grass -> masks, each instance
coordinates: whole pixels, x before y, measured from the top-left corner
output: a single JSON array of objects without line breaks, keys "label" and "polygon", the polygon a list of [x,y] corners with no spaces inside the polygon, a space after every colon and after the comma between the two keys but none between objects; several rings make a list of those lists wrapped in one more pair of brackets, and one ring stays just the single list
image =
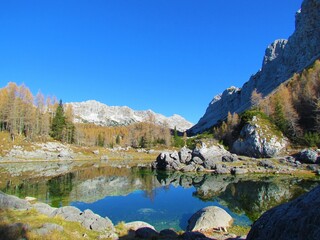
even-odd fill
[{"label": "grass", "polygon": [[[0,239],[19,239],[23,237],[30,240],[58,240],[65,239],[65,240],[82,239],[84,235],[88,239],[97,239],[100,235],[100,233],[84,228],[80,223],[76,222],[70,222],[66,221],[59,217],[48,218],[50,217],[39,213],[33,209],[31,210],[0,210]],[[62,226],[64,230],[60,232],[56,230],[51,232],[47,235],[43,236],[37,234],[30,230],[41,228],[44,223],[53,223]],[[21,223],[28,226],[26,231],[23,230],[25,229],[17,228],[9,230],[8,226],[15,223]]]}]

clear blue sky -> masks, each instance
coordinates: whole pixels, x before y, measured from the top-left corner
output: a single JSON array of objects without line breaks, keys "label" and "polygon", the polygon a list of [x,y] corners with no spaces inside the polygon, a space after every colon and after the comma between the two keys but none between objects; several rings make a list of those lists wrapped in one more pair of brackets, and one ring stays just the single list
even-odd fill
[{"label": "clear blue sky", "polygon": [[9,81],[26,84],[35,95],[39,90],[46,95],[54,95],[65,102],[95,99],[108,105],[125,105],[137,110],[151,109],[167,116],[177,113],[195,124],[203,114],[209,103],[215,95],[232,85],[240,87],[255,73],[260,69],[265,48],[277,38],[288,38],[294,31],[295,13],[300,7],[303,0],[132,0],[0,0],[0,87],[4,87]]}]

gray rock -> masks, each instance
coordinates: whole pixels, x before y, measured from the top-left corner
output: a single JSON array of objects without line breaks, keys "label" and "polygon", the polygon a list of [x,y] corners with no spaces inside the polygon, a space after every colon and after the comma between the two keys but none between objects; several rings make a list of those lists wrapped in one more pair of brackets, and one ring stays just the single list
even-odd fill
[{"label": "gray rock", "polygon": [[299,159],[301,162],[311,164],[318,163],[318,152],[311,149],[305,149],[301,151],[299,155]]},{"label": "gray rock", "polygon": [[265,126],[264,127],[265,123],[260,123],[260,118],[255,116],[254,116],[251,123],[246,124],[243,128],[240,133],[240,138],[233,143],[232,150],[233,152],[240,155],[245,155],[251,157],[273,157],[278,155],[286,146],[287,142],[283,136],[281,137],[276,136],[269,127]]},{"label": "gray rock", "polygon": [[304,0],[300,11],[296,15],[296,19],[295,30],[288,40],[277,40],[268,47],[263,58],[262,68],[255,74],[243,85],[241,89],[234,87],[229,88],[222,93],[214,97],[210,103],[204,115],[197,124],[192,127],[189,131],[193,133],[198,133],[210,128],[222,120],[226,119],[228,112],[235,113],[241,113],[251,107],[251,95],[254,89],[255,89],[265,97],[282,83],[287,80],[295,73],[300,72],[319,58],[320,52],[320,27],[319,0]]},{"label": "gray rock", "polygon": [[192,158],[192,150],[189,149],[185,147],[183,147],[179,152],[180,162],[183,163],[188,163]]},{"label": "gray rock", "polygon": [[204,161],[203,164],[204,168],[210,170],[216,169],[217,161],[210,159],[208,159]]},{"label": "gray rock", "polygon": [[320,185],[309,192],[292,201],[273,208],[264,213],[253,225],[247,237],[247,240],[260,240],[275,239],[279,240],[290,239],[320,239],[320,229],[319,225],[320,217]]},{"label": "gray rock", "polygon": [[53,212],[58,208],[54,208],[48,205],[49,204],[41,203],[36,203],[31,206],[36,209],[39,213],[49,216],[52,216]]},{"label": "gray rock", "polygon": [[225,166],[226,165],[216,164],[215,173],[220,174],[226,174],[230,173],[230,169]]},{"label": "gray rock", "polygon": [[180,160],[179,155],[177,151],[173,151],[175,152],[170,153],[170,157],[175,160]]},{"label": "gray rock", "polygon": [[195,164],[199,164],[199,165],[203,164],[203,161],[200,157],[196,156],[195,157],[194,156],[192,160]]},{"label": "gray rock", "polygon": [[60,225],[52,223],[45,223],[40,227],[42,228],[35,229],[31,231],[37,234],[37,235],[41,235],[42,236],[47,235],[52,232],[54,231],[58,231],[61,232],[65,229]]},{"label": "gray rock", "polygon": [[248,170],[244,168],[234,167],[236,168],[232,168],[230,172],[231,174],[236,175],[247,174],[248,172]]},{"label": "gray rock", "polygon": [[92,153],[96,155],[99,155],[100,151],[98,150],[93,150]]},{"label": "gray rock", "polygon": [[193,164],[189,164],[191,165],[187,165],[185,166],[180,169],[182,172],[192,172],[197,170],[197,166]]},{"label": "gray rock", "polygon": [[83,218],[81,224],[88,229],[100,232],[102,231],[109,230],[114,231],[114,226],[110,219],[106,217],[107,218],[102,218],[102,217],[98,215],[93,213],[92,211],[87,209],[81,214]]},{"label": "gray rock", "polygon": [[31,204],[27,201],[14,196],[8,195],[0,191],[0,209],[27,209],[31,208]]},{"label": "gray rock", "polygon": [[203,231],[222,228],[226,228],[231,226],[233,222],[233,218],[223,209],[219,207],[214,206],[210,206],[200,210],[194,214],[192,216],[188,221],[187,231]]},{"label": "gray rock", "polygon": [[234,162],[238,161],[238,158],[236,154],[230,154],[222,156],[222,162]]},{"label": "gray rock", "polygon": [[65,159],[73,159],[73,155],[72,154],[69,150],[65,149],[64,149],[58,154],[58,158]]},{"label": "gray rock", "polygon": [[149,228],[155,230],[155,228],[151,225],[145,222],[141,221],[132,221],[134,222],[130,222],[125,224],[125,227],[127,230],[131,230],[135,231],[141,228]]},{"label": "gray rock", "polygon": [[263,167],[265,168],[274,169],[275,167],[274,163],[271,161],[267,159],[262,159],[264,160],[259,161],[258,165]]},{"label": "gray rock", "polygon": [[55,216],[59,216],[68,221],[71,221],[82,222],[83,218],[81,215],[82,215],[82,213],[78,208],[71,206],[66,206],[57,209],[53,211],[51,216],[53,217]]}]

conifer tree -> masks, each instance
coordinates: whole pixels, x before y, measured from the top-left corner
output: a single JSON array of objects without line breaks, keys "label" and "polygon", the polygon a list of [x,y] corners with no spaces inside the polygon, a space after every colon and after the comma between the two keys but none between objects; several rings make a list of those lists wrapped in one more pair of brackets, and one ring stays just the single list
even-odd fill
[{"label": "conifer tree", "polygon": [[64,115],[64,111],[62,101],[61,99],[60,102],[56,110],[56,112],[54,117],[52,121],[51,130],[51,136],[55,139],[61,141],[63,140],[63,131],[66,125],[66,120]]}]

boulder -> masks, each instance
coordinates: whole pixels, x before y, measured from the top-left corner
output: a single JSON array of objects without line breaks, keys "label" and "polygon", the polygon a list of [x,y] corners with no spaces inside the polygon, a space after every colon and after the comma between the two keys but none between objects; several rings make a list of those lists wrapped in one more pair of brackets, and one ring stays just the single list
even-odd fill
[{"label": "boulder", "polygon": [[189,149],[185,147],[183,147],[179,152],[180,162],[183,163],[188,163],[192,158],[192,150]]},{"label": "boulder", "polygon": [[177,161],[171,157],[171,153],[167,152],[163,152],[159,154],[155,162],[152,164],[153,168],[155,168],[161,170],[168,170],[172,169],[172,166],[173,162],[180,162],[178,161]]},{"label": "boulder", "polygon": [[155,230],[155,228],[151,225],[145,222],[141,221],[132,221],[134,222],[130,222],[125,224],[125,227],[127,230],[131,230],[135,231],[141,228],[149,228]]},{"label": "boulder", "polygon": [[180,161],[179,155],[177,151],[173,151],[175,152],[170,153],[170,157],[175,160]]},{"label": "boulder", "polygon": [[36,203],[31,206],[38,211],[40,213],[48,216],[52,216],[53,212],[58,208],[54,208],[48,205],[49,204],[41,203]]},{"label": "boulder", "polygon": [[305,149],[301,151],[299,155],[299,161],[304,162],[302,163],[314,164],[319,162],[318,159],[318,152],[314,150],[310,149]]},{"label": "boulder", "polygon": [[264,213],[253,225],[247,237],[247,240],[260,240],[275,239],[279,240],[292,239],[320,239],[320,229],[319,225],[320,217],[320,185],[309,192],[292,201],[273,208]]},{"label": "boulder", "polygon": [[107,218],[104,218],[94,213],[90,210],[87,209],[81,214],[83,218],[81,224],[88,229],[89,229],[100,232],[106,230],[114,230],[114,226],[110,219],[106,217]]},{"label": "boulder", "polygon": [[61,207],[53,211],[51,215],[52,217],[57,216],[59,216],[68,221],[82,222],[83,218],[81,215],[82,213],[78,208],[71,206],[63,206],[65,207]]},{"label": "boulder", "polygon": [[31,204],[27,201],[19,198],[15,196],[8,195],[0,191],[0,209],[27,209],[31,208]]},{"label": "boulder", "polygon": [[250,122],[243,127],[240,133],[240,137],[233,143],[232,150],[235,153],[239,155],[245,155],[250,157],[254,157],[258,158],[263,157],[269,158],[277,156],[286,146],[287,142],[280,132],[277,132],[270,122],[268,123],[259,117],[254,116]]},{"label": "boulder", "polygon": [[215,229],[226,228],[231,226],[233,222],[233,218],[223,209],[219,207],[215,206],[210,206],[200,210],[194,214],[192,216],[188,221],[187,231],[203,231]]},{"label": "boulder", "polygon": [[235,167],[231,169],[230,173],[234,175],[237,175],[244,174],[248,173],[248,170],[244,168]]},{"label": "boulder", "polygon": [[58,155],[58,158],[65,159],[73,159],[73,154],[69,151],[67,149],[63,149],[63,151],[62,149]]},{"label": "boulder", "polygon": [[60,225],[52,223],[44,223],[41,227],[37,229],[33,229],[32,232],[37,233],[35,234],[43,236],[48,234],[54,231],[58,231],[61,232],[65,229]]}]

